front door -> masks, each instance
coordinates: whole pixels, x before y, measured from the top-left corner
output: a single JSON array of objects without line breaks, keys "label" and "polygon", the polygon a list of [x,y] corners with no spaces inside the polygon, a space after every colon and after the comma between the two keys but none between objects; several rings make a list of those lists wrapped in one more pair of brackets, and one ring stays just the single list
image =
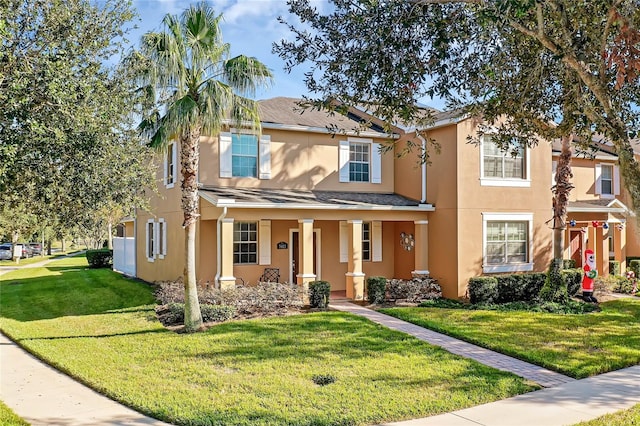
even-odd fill
[{"label": "front door", "polygon": [[[296,284],[297,280],[297,276],[299,273],[299,260],[300,256],[299,243],[299,231],[295,230],[292,230],[291,239],[291,249],[290,253],[291,261],[290,269],[291,277],[291,282]],[[316,275],[316,279],[320,279],[319,272],[317,265],[317,239],[318,235],[315,229],[313,232],[313,270]]]},{"label": "front door", "polygon": [[583,234],[581,230],[570,230],[569,235],[570,242],[569,246],[570,248],[570,258],[574,260],[577,268],[581,268],[583,260]]}]

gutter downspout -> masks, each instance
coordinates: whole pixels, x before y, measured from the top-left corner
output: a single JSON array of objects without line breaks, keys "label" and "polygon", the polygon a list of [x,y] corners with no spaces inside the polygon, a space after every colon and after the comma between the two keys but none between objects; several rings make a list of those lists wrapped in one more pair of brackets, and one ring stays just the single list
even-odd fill
[{"label": "gutter downspout", "polygon": [[221,252],[221,226],[222,220],[226,217],[227,213],[227,207],[223,207],[223,211],[219,217],[217,221],[217,248],[216,253],[217,257],[216,274],[214,278],[215,287],[220,288],[219,278],[221,274],[220,271],[222,257]]},{"label": "gutter downspout", "polygon": [[420,203],[425,205],[427,197],[427,169],[426,158],[424,158],[426,151],[426,141],[424,137],[418,134],[418,138],[422,141],[422,146],[423,160],[421,166],[421,199]]}]

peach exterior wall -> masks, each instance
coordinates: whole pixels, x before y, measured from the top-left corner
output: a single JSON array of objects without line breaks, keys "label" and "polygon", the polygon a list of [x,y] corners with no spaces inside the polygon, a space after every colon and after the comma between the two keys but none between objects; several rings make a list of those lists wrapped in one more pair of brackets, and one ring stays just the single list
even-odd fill
[{"label": "peach exterior wall", "polygon": [[[339,182],[338,170],[339,166],[339,141],[347,140],[347,136],[337,135],[333,138],[328,134],[299,132],[264,129],[263,134],[271,136],[271,179],[245,178],[219,178],[219,146],[217,138],[206,138],[201,142],[200,155],[201,166],[199,178],[202,185],[213,185],[225,187],[285,189],[311,189],[341,191],[376,192],[390,193],[394,191],[394,161],[392,152],[383,154],[381,159],[382,179],[381,184],[351,182],[347,183]],[[383,139],[375,139],[376,143],[384,143]]]},{"label": "peach exterior wall", "polygon": [[427,201],[434,204],[437,209],[429,217],[429,266],[432,276],[440,281],[444,297],[455,298],[464,296],[469,278],[483,274],[483,213],[533,213],[533,253],[534,271],[544,271],[550,260],[552,233],[545,223],[551,216],[551,160],[551,147],[543,141],[537,147],[530,150],[531,188],[480,186],[480,151],[478,146],[467,143],[467,136],[476,132],[476,123],[472,120],[466,120],[454,125],[432,130],[429,135],[441,144],[441,153],[434,155],[428,170]]}]

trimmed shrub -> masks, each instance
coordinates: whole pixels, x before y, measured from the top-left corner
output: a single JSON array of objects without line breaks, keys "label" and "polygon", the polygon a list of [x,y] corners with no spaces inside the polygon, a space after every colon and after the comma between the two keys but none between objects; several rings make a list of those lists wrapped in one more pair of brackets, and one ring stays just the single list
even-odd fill
[{"label": "trimmed shrub", "polygon": [[[232,306],[201,304],[200,308],[201,310],[202,318],[204,322],[224,322],[233,318],[237,312],[236,308]],[[178,324],[184,322],[184,315],[185,305],[182,303],[170,303],[168,306],[169,314],[167,317],[166,321],[171,324]]]},{"label": "trimmed shrub", "polygon": [[576,267],[576,261],[573,259],[563,259],[563,268],[564,270],[569,269],[575,269]]},{"label": "trimmed shrub", "polygon": [[107,249],[99,249],[95,250],[86,250],[86,256],[88,263],[91,268],[111,268],[113,264],[113,250]]},{"label": "trimmed shrub", "polygon": [[309,283],[309,298],[310,306],[314,308],[326,309],[328,305],[330,296],[330,283],[326,281],[313,281]]},{"label": "trimmed shrub", "polygon": [[561,271],[561,275],[567,287],[567,293],[569,297],[574,296],[581,288],[582,279],[583,273],[582,269],[575,268],[577,269],[568,269]]},{"label": "trimmed shrub", "polygon": [[630,260],[628,264],[630,269],[634,272],[635,276],[640,279],[640,259],[633,259],[635,260]]},{"label": "trimmed shrub", "polygon": [[369,277],[367,280],[367,298],[370,304],[379,304],[385,302],[386,285],[387,281],[385,277],[379,276]]},{"label": "trimmed shrub", "polygon": [[620,275],[621,271],[620,267],[620,263],[621,262],[613,260],[615,261],[609,261],[609,273],[613,275]]},{"label": "trimmed shrub", "polygon": [[417,303],[426,300],[438,298],[442,298],[442,290],[437,280],[427,277],[415,277],[410,280],[395,279],[387,280],[386,287],[387,294],[386,299],[392,301],[403,300],[412,303]]},{"label": "trimmed shrub", "polygon": [[563,278],[561,274],[563,263],[561,259],[553,259],[550,264],[548,270],[544,285],[539,294],[539,299],[545,302],[560,303],[565,303],[568,299],[566,282]]},{"label": "trimmed shrub", "polygon": [[480,277],[475,277],[470,279],[468,285],[468,289],[470,300],[472,304],[483,303],[494,303],[498,298],[498,280],[494,277],[488,277],[482,276]]},{"label": "trimmed shrub", "polygon": [[535,299],[538,295],[545,282],[546,274],[542,273],[529,273],[527,274],[508,274],[495,276],[497,283],[497,303],[503,303],[519,301],[527,301]]}]

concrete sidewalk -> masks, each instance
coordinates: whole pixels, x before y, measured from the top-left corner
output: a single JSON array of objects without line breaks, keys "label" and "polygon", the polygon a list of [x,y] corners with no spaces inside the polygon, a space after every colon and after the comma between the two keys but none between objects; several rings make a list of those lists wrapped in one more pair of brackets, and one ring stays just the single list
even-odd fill
[{"label": "concrete sidewalk", "polygon": [[18,415],[34,426],[49,425],[72,426],[157,425],[167,425],[167,424],[145,416],[118,403],[96,392],[35,358],[0,333],[0,399]]},{"label": "concrete sidewalk", "polygon": [[640,402],[640,366],[632,367],[572,382],[499,401],[427,418],[387,424],[389,426],[526,426],[558,426],[571,425],[596,418],[603,415],[630,408]]}]

